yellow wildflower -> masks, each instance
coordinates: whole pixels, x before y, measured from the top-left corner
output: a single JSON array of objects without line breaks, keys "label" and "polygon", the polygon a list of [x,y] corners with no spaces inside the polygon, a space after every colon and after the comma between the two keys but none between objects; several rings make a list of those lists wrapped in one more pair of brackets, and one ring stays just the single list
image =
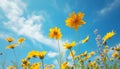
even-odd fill
[{"label": "yellow wildflower", "polygon": [[110,58],[110,61],[113,61],[114,59],[115,58]]},{"label": "yellow wildflower", "polygon": [[4,39],[8,42],[13,42],[14,40],[14,38],[10,38],[12,37]]},{"label": "yellow wildflower", "polygon": [[30,62],[26,59],[22,59],[21,63],[22,61],[22,65],[23,64],[26,66],[30,65]]},{"label": "yellow wildflower", "polygon": [[117,51],[120,51],[120,46],[118,46],[114,49]]},{"label": "yellow wildflower", "polygon": [[76,45],[76,42],[74,41],[71,43],[69,43],[67,42],[62,45],[67,49],[70,49]]},{"label": "yellow wildflower", "polygon": [[84,59],[80,59],[79,62],[82,63],[84,62]]},{"label": "yellow wildflower", "polygon": [[93,51],[89,53],[91,56],[95,54],[95,52]]},{"label": "yellow wildflower", "polygon": [[29,59],[33,57],[37,57],[41,59],[43,59],[47,52],[45,51],[40,52],[38,51],[32,50],[34,51],[29,52],[27,56],[27,59]]},{"label": "yellow wildflower", "polygon": [[54,69],[54,65],[52,64],[48,65],[45,65],[45,69]]},{"label": "yellow wildflower", "polygon": [[109,50],[108,49],[104,49],[104,53],[107,53]]},{"label": "yellow wildflower", "polygon": [[25,38],[19,38],[18,41],[19,44],[23,43],[25,40]]},{"label": "yellow wildflower", "polygon": [[94,69],[97,65],[96,61],[91,62],[89,63],[89,67]]},{"label": "yellow wildflower", "polygon": [[70,56],[71,56],[75,55],[75,51],[74,50],[70,51],[69,57]]},{"label": "yellow wildflower", "polygon": [[67,69],[68,65],[68,62],[64,62],[63,64],[62,62],[61,69]]},{"label": "yellow wildflower", "polygon": [[80,27],[84,24],[86,23],[84,22],[86,21],[82,20],[84,16],[84,13],[78,12],[78,13],[77,15],[74,11],[71,15],[70,13],[70,17],[65,20],[66,24],[66,26],[67,26],[76,30],[78,30],[78,27]]},{"label": "yellow wildflower", "polygon": [[86,56],[85,57],[86,60],[90,58],[92,56],[90,54]]},{"label": "yellow wildflower", "polygon": [[37,63],[33,63],[30,68],[31,69],[40,69],[40,67],[41,63],[39,62]]},{"label": "yellow wildflower", "polygon": [[103,39],[103,43],[105,43],[108,39],[112,38],[115,34],[115,32],[113,30],[112,32],[108,32],[103,38],[102,41]]},{"label": "yellow wildflower", "polygon": [[88,43],[89,37],[88,35],[86,38],[82,40],[82,44],[86,43],[87,41]]},{"label": "yellow wildflower", "polygon": [[21,65],[23,69],[28,69],[28,66],[27,66],[23,64]]},{"label": "yellow wildflower", "polygon": [[114,52],[112,55],[112,57],[116,57],[114,58],[118,57],[119,53],[118,52]]},{"label": "yellow wildflower", "polygon": [[62,36],[60,29],[61,28],[55,27],[53,28],[51,28],[49,34],[49,38],[55,38],[57,40],[61,38]]},{"label": "yellow wildflower", "polygon": [[97,57],[96,60],[99,61],[101,59]]},{"label": "yellow wildflower", "polygon": [[27,59],[29,59],[33,57],[37,57],[38,55],[38,51],[32,50],[34,51],[30,51],[27,56]]},{"label": "yellow wildflower", "polygon": [[47,52],[45,51],[40,52],[38,54],[38,56],[40,59],[44,59],[44,55],[45,56]]},{"label": "yellow wildflower", "polygon": [[120,54],[117,58],[120,60]]},{"label": "yellow wildflower", "polygon": [[16,67],[12,66],[8,66],[7,69],[16,69]]},{"label": "yellow wildflower", "polygon": [[83,56],[87,56],[87,52],[86,50],[83,54]]},{"label": "yellow wildflower", "polygon": [[12,44],[8,46],[7,45],[6,49],[13,49],[18,45],[16,44]]}]

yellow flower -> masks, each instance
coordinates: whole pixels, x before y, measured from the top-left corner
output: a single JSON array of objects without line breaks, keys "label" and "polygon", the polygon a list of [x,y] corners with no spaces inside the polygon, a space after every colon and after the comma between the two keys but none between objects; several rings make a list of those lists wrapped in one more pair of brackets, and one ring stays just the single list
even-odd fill
[{"label": "yellow flower", "polygon": [[89,53],[91,56],[95,54],[95,52],[93,51]]},{"label": "yellow flower", "polygon": [[75,51],[74,50],[70,51],[69,57],[70,56],[71,56],[75,55]]},{"label": "yellow flower", "polygon": [[85,58],[86,60],[90,58],[92,55],[88,54],[90,55],[85,56]]},{"label": "yellow flower", "polygon": [[107,53],[109,50],[108,49],[104,49],[104,53]]},{"label": "yellow flower", "polygon": [[101,59],[97,57],[96,60],[99,61]]},{"label": "yellow flower", "polygon": [[25,38],[19,38],[18,41],[19,44],[23,43],[25,40]]},{"label": "yellow flower", "polygon": [[32,50],[34,51],[29,52],[27,56],[27,59],[29,59],[33,57],[37,57],[41,59],[43,59],[47,52],[45,51],[40,52],[38,51]]},{"label": "yellow flower", "polygon": [[104,43],[109,39],[111,38],[116,34],[114,33],[116,32],[113,31],[109,32],[104,36],[102,40],[103,40],[103,44]]},{"label": "yellow flower", "polygon": [[110,61],[113,61],[114,59],[115,58],[110,58]]},{"label": "yellow flower", "polygon": [[21,66],[22,64],[23,69],[27,69],[30,64],[30,62],[26,59],[22,59],[21,63],[22,62]]},{"label": "yellow flower", "polygon": [[110,47],[106,46],[105,45],[105,49],[108,49]]},{"label": "yellow flower", "polygon": [[86,23],[84,22],[86,21],[82,20],[84,16],[84,13],[78,12],[78,13],[77,15],[74,11],[71,15],[70,13],[70,17],[65,20],[66,23],[66,27],[67,26],[71,28],[75,28],[73,29],[78,30],[78,27],[81,27],[83,23],[84,24]]},{"label": "yellow flower", "polygon": [[82,44],[86,43],[87,41],[88,43],[89,37],[88,35],[86,38],[82,40]]},{"label": "yellow flower", "polygon": [[32,50],[34,51],[30,51],[27,56],[27,59],[29,59],[33,57],[37,57],[38,55],[38,51]]},{"label": "yellow flower", "polygon": [[86,50],[83,54],[83,56],[87,56],[87,52]]},{"label": "yellow flower", "polygon": [[12,37],[4,39],[8,42],[13,42],[14,40],[14,38],[10,38]]},{"label": "yellow flower", "polygon": [[8,46],[7,45],[6,49],[13,49],[18,45],[16,44],[12,44]]},{"label": "yellow flower", "polygon": [[91,62],[89,63],[89,67],[93,68],[94,69],[97,65],[96,61]]},{"label": "yellow flower", "polygon": [[67,49],[70,49],[76,45],[76,42],[74,41],[71,43],[69,43],[67,42],[62,45]]},{"label": "yellow flower", "polygon": [[38,56],[40,59],[44,59],[44,55],[45,56],[47,52],[45,51],[40,52],[38,54]]},{"label": "yellow flower", "polygon": [[49,38],[55,38],[57,40],[61,38],[62,36],[60,29],[61,28],[55,27],[53,28],[51,28],[49,34]]},{"label": "yellow flower", "polygon": [[119,53],[118,52],[114,52],[112,55],[112,57],[116,57],[114,58],[118,57]]},{"label": "yellow flower", "polygon": [[27,69],[29,67],[23,64],[21,65],[23,69]]},{"label": "yellow flower", "polygon": [[118,46],[114,49],[117,51],[120,51],[120,46]]},{"label": "yellow flower", "polygon": [[117,58],[120,60],[120,54]]},{"label": "yellow flower", "polygon": [[84,62],[84,59],[80,59],[79,62],[82,63]]},{"label": "yellow flower", "polygon": [[68,62],[64,62],[63,64],[62,62],[61,69],[67,69],[68,65]]},{"label": "yellow flower", "polygon": [[27,66],[31,64],[30,63],[27,59],[22,59],[21,63],[22,61],[22,65],[23,64]]},{"label": "yellow flower", "polygon": [[49,67],[53,69],[54,67],[54,65],[52,63]]},{"label": "yellow flower", "polygon": [[48,65],[45,65],[45,69],[54,69],[54,65],[52,64]]},{"label": "yellow flower", "polygon": [[13,66],[8,66],[7,69],[17,69]]},{"label": "yellow flower", "polygon": [[33,63],[30,68],[31,69],[40,69],[40,67],[41,63],[39,62],[37,63]]}]

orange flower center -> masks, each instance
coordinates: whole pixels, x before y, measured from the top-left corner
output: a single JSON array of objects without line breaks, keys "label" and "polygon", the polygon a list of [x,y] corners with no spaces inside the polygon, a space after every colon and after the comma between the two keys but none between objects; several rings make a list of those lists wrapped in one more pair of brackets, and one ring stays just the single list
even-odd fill
[{"label": "orange flower center", "polygon": [[54,35],[58,35],[59,34],[55,31],[54,30]]}]

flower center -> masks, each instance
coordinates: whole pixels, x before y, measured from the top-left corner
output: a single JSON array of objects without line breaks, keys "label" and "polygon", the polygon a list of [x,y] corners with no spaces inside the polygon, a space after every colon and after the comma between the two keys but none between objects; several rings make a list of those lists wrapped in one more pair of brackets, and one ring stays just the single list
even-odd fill
[{"label": "flower center", "polygon": [[54,34],[55,35],[59,34],[55,31]]}]

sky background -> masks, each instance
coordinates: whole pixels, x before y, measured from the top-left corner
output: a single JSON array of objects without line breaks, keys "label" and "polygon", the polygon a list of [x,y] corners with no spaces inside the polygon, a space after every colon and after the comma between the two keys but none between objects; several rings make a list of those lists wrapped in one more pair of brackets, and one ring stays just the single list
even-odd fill
[{"label": "sky background", "polygon": [[[4,55],[0,56],[0,65],[5,59],[8,66],[13,64],[9,61],[16,59],[14,58],[12,50],[6,50],[5,47],[10,44],[3,40],[8,37],[13,37],[17,40],[18,38],[23,37],[26,39],[24,43],[22,44],[22,48],[18,47],[15,48],[15,51],[17,55],[19,61],[27,56],[27,53],[32,50],[36,50],[41,51],[45,50],[48,52],[44,60],[46,64],[56,64],[56,57],[58,56],[57,49],[57,41],[53,39],[48,38],[49,29],[56,26],[60,28],[63,35],[62,39],[60,41],[61,47],[61,51],[65,53],[68,52],[63,49],[62,44],[63,43],[66,41],[70,42],[76,40],[76,31],[75,33],[74,29],[70,28],[65,25],[65,21],[69,14],[73,12],[77,12],[76,13],[80,12],[84,12],[85,15],[83,19],[87,23],[80,28],[79,27],[78,34],[78,40],[80,41],[86,37],[88,34],[90,37],[90,38],[88,42],[83,45],[82,43],[80,48],[81,52],[81,53],[87,50],[88,52],[97,50],[98,48],[95,39],[96,35],[92,32],[96,29],[98,29],[101,36],[102,37],[108,32],[112,31],[113,29],[116,33],[116,34],[112,39],[108,41],[108,46],[111,47],[118,45],[120,42],[120,0],[0,0],[0,52],[3,52],[3,54]],[[30,61],[32,62],[36,62],[39,60],[35,59],[34,59]],[[78,52],[77,49],[78,47],[77,46],[73,49],[77,52]]]}]

